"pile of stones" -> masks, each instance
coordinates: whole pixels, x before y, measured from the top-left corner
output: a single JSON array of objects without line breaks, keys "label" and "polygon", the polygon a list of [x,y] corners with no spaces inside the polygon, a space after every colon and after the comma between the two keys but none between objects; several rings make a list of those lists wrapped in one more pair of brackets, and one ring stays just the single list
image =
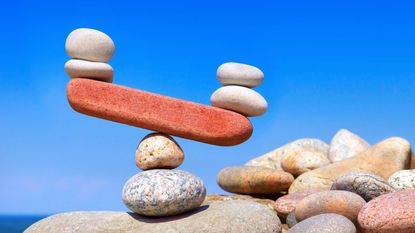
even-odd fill
[{"label": "pile of stones", "polygon": [[298,233],[324,232],[331,233],[353,233],[357,232],[372,233],[406,233],[415,232],[415,158],[412,154],[410,143],[402,138],[388,138],[373,146],[357,135],[343,128],[334,136],[329,145],[318,139],[300,139],[251,160],[244,165],[224,168],[217,176],[217,182],[225,191],[257,197],[261,195],[270,200],[275,200],[274,208],[283,223],[283,232]]}]

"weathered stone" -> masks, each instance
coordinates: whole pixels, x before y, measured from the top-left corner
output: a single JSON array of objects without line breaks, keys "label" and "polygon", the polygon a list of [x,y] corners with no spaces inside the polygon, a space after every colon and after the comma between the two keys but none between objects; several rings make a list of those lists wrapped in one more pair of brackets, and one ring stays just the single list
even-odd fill
[{"label": "weathered stone", "polygon": [[94,79],[99,81],[103,81],[111,83],[113,79],[113,69],[110,65],[106,63],[86,61],[76,59],[72,59],[65,63],[64,68],[67,74],[72,78],[85,78]]},{"label": "weathered stone", "polygon": [[344,216],[336,214],[321,214],[309,218],[297,224],[290,229],[289,229],[287,233],[356,233],[356,228],[352,222]]},{"label": "weathered stone", "polygon": [[335,179],[340,176],[352,172],[361,172],[374,174],[386,179],[395,172],[409,167],[409,161],[411,153],[411,148],[409,142],[401,138],[389,138],[379,143],[370,149],[357,156],[352,157],[303,174],[298,177],[292,184],[289,191],[291,193],[308,190],[330,190],[331,187]]},{"label": "weathered stone", "polygon": [[413,170],[402,170],[395,173],[391,176],[390,176],[388,180],[389,184],[395,188],[396,190],[415,189],[415,169]]},{"label": "weathered stone", "polygon": [[67,87],[67,97],[69,102],[73,109],[81,113],[92,116],[151,130],[189,139],[216,145],[229,146],[239,144],[245,141],[251,136],[253,129],[252,125],[246,117],[234,112],[191,102],[160,95],[142,91],[135,89],[114,84],[85,79],[71,79]]},{"label": "weathered stone", "polygon": [[331,190],[343,190],[355,193],[359,195],[364,199],[368,201],[379,196],[395,191],[395,189],[385,180],[381,177],[372,174],[366,173],[349,173],[344,175],[337,178],[332,185]]},{"label": "weathered stone", "polygon": [[360,210],[366,203],[366,201],[358,195],[354,193],[346,191],[339,191],[335,190],[333,191],[324,191],[312,194],[306,197],[299,202],[296,206],[295,211],[295,215],[298,222],[313,216],[326,213],[333,213],[345,216],[353,222],[357,223],[357,217]]},{"label": "weathered stone", "polygon": [[307,196],[308,196],[314,193],[316,193],[312,191],[308,191],[304,192],[299,192],[283,196],[277,199],[275,203],[275,209],[280,217],[285,218],[286,218],[289,213],[295,210],[296,205],[303,199]]},{"label": "weathered stone", "polygon": [[267,101],[263,98],[260,94],[253,90],[245,87],[239,86],[229,85],[231,86],[225,86],[218,89],[213,93],[210,99],[212,106],[220,108],[226,109],[240,113],[247,116],[259,116],[265,113],[268,107]]},{"label": "weathered stone", "polygon": [[188,172],[179,170],[156,169],[142,172],[130,178],[126,183],[123,189],[123,193],[122,198],[126,206],[131,210],[136,213],[148,216],[168,216],[183,213],[194,209],[200,206],[204,200],[206,195],[206,189],[201,179]]},{"label": "weathered stone", "polygon": [[220,82],[224,85],[236,85],[250,87],[255,87],[259,85],[263,82],[264,76],[262,71],[256,67],[250,65],[232,62],[228,62],[221,65],[219,67],[216,74]]},{"label": "weathered stone", "polygon": [[184,158],[184,154],[181,148],[173,138],[168,135],[159,133],[153,133],[146,136],[139,144],[136,151],[136,165],[143,170],[155,169],[160,168],[167,168],[171,169],[179,167],[183,162]]},{"label": "weathered stone", "polygon": [[309,153],[324,154],[327,158],[329,146],[321,140],[317,139],[300,139],[295,141],[294,141],[261,156],[251,160],[244,165],[249,166],[256,166],[272,168],[278,170],[282,170],[281,161],[287,156],[300,154],[305,153]]},{"label": "weathered stone", "polygon": [[360,225],[365,233],[415,233],[415,189],[408,189],[410,190],[399,191],[381,196],[372,200],[363,207],[358,216],[358,221]]},{"label": "weathered stone", "polygon": [[275,202],[276,201],[267,196],[262,196],[242,195],[221,195],[209,194],[211,195],[207,195],[203,203],[204,204],[206,205],[216,201],[225,201],[242,200],[253,201],[260,204],[267,206],[271,210],[275,211],[274,206]]},{"label": "weathered stone", "polygon": [[286,171],[296,176],[300,175],[304,173],[330,164],[329,160],[325,154],[319,152],[309,151],[304,151],[299,153],[293,153],[284,157],[281,162],[281,165],[284,171]]},{"label": "weathered stone", "polygon": [[180,215],[170,217],[158,218],[150,218],[131,213],[117,212],[73,212],[54,215],[38,222],[34,224],[25,231],[25,233],[68,233],[81,232],[96,233],[100,232],[111,233],[152,233],[169,232],[192,233],[196,232],[205,233],[277,233],[281,233],[281,224],[276,213],[264,206],[260,204],[250,201],[234,200],[236,201],[220,201],[211,203],[200,207],[190,212]]},{"label": "weathered stone", "polygon": [[289,213],[286,218],[286,222],[289,228],[291,228],[297,224],[298,223],[295,216],[295,211],[293,211]]},{"label": "weathered stone", "polygon": [[329,155],[329,159],[333,162],[337,162],[357,155],[365,151],[371,147],[365,140],[361,138],[357,135],[345,129],[340,129],[337,133],[333,138],[330,144]]},{"label": "weathered stone", "polygon": [[217,182],[222,189],[229,192],[243,194],[276,194],[282,191],[287,190],[290,185],[294,179],[292,175],[286,172],[273,169],[266,168],[260,167],[246,167],[237,166],[233,167],[229,167],[222,169],[219,173],[217,177]]}]

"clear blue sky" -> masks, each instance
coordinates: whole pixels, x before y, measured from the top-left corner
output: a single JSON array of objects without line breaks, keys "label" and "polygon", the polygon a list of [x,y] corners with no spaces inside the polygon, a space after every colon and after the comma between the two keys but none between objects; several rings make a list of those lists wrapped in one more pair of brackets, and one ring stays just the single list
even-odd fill
[{"label": "clear blue sky", "polygon": [[89,27],[103,31],[112,37],[116,45],[116,54],[110,63],[115,71],[114,83],[120,84],[201,103],[208,104],[210,96],[220,85],[215,76],[216,69],[221,63],[232,61],[247,63],[260,67],[265,72],[265,81],[257,90],[268,100],[270,110],[263,116],[252,119],[255,129],[250,141],[235,147],[218,147],[182,139],[178,139],[186,154],[185,163],[180,167],[203,178],[209,193],[223,193],[215,182],[216,175],[221,168],[232,165],[241,165],[248,160],[298,138],[313,137],[329,142],[338,129],[347,128],[373,143],[391,136],[400,136],[415,142],[415,7],[413,1],[267,1],[205,1],[136,1],[91,2],[74,0],[60,3],[56,1],[10,1],[3,3],[0,9],[0,82],[0,213],[50,213],[75,210],[126,210],[121,201],[121,191],[125,181],[139,171],[134,162],[134,154],[137,144],[149,131],[81,115],[73,111],[67,103],[65,89],[69,80],[62,67],[69,58],[64,51],[65,36],[78,27]]}]

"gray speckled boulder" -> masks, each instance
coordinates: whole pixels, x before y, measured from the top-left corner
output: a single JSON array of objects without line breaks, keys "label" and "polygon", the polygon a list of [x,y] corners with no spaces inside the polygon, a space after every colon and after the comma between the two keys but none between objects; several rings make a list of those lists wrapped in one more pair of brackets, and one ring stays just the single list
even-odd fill
[{"label": "gray speckled boulder", "polygon": [[356,233],[356,228],[350,220],[343,216],[335,214],[323,214],[311,217],[297,224],[287,231],[287,233]]},{"label": "gray speckled boulder", "polygon": [[413,170],[403,170],[396,172],[391,176],[390,176],[388,180],[389,184],[393,186],[396,190],[415,189],[415,169]]},{"label": "gray speckled boulder", "polygon": [[205,198],[206,194],[206,189],[201,179],[188,172],[179,170],[156,169],[142,172],[130,178],[125,185],[123,189],[122,199],[127,207],[136,213],[148,216],[166,216],[173,215],[189,211],[201,205]]},{"label": "gray speckled boulder", "polygon": [[251,201],[234,200],[232,201],[223,201],[213,202],[208,205],[204,205],[190,212],[176,216],[159,218],[150,218],[135,214],[122,212],[73,212],[54,215],[38,222],[29,227],[24,233],[78,233],[82,232],[95,233],[160,233],[168,232],[173,233],[247,233],[281,233],[281,224],[276,213],[265,206]]},{"label": "gray speckled boulder", "polygon": [[374,198],[384,194],[390,193],[396,191],[391,185],[387,183],[387,181],[380,177],[372,174],[366,173],[348,173],[348,174],[338,177],[334,182],[330,190],[343,190],[352,192],[357,194],[367,201],[369,201]]}]

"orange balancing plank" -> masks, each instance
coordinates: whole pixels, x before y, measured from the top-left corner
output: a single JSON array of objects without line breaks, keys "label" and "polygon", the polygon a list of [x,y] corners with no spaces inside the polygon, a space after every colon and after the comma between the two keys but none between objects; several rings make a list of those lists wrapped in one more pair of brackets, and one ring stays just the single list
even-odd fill
[{"label": "orange balancing plank", "polygon": [[230,146],[239,144],[245,141],[251,136],[253,129],[251,122],[244,116],[234,112],[218,108],[156,94],[114,84],[87,79],[72,79],[67,86],[67,97],[70,104],[75,111],[88,115],[151,130],[189,139],[211,144],[225,146]]}]

